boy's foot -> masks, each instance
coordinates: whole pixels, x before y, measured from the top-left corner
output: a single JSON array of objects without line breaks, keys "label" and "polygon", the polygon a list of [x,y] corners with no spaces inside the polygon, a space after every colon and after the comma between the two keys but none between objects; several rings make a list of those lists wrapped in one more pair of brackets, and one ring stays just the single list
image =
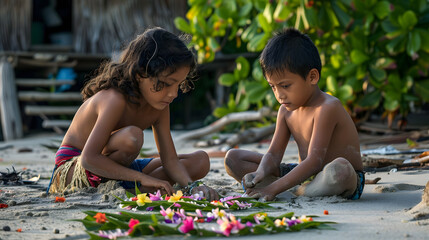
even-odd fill
[{"label": "boy's foot", "polygon": [[280,166],[280,177],[282,177],[286,175],[288,173],[299,164],[295,163],[281,163]]}]

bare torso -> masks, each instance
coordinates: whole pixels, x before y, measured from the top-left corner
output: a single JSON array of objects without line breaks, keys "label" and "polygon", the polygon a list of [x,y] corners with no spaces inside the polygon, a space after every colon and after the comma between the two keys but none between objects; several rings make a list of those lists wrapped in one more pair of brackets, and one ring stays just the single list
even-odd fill
[{"label": "bare torso", "polygon": [[[341,104],[339,100],[323,92],[322,97],[323,101],[321,103],[311,106],[303,107],[294,111],[286,111],[284,118],[291,134],[298,145],[300,161],[305,160],[310,152],[309,148],[313,133],[317,130],[323,133],[325,125],[317,124],[316,117],[322,111],[330,111],[330,113],[323,115],[329,117],[328,122],[336,125],[333,128],[332,136],[325,136],[326,141],[329,141],[327,149],[321,151],[326,151],[325,157],[323,160],[323,165],[324,165],[339,157],[346,158],[351,163],[355,170],[363,170],[360,152],[360,147],[358,135],[356,128],[352,120]],[[328,109],[325,107],[331,105]],[[329,135],[328,131],[325,135]]]},{"label": "bare torso", "polygon": [[[67,132],[64,137],[62,144],[65,145],[70,145],[82,150],[98,118],[98,113],[97,109],[100,104],[107,99],[115,99],[115,101],[126,101],[123,95],[112,89],[108,90],[104,90],[99,92],[84,102],[76,113],[72,122]],[[157,120],[162,112],[147,105],[138,107],[137,105],[126,102],[123,112],[111,112],[112,116],[119,114],[120,118],[112,132],[113,132],[127,126],[136,126],[143,130],[153,125]]]}]

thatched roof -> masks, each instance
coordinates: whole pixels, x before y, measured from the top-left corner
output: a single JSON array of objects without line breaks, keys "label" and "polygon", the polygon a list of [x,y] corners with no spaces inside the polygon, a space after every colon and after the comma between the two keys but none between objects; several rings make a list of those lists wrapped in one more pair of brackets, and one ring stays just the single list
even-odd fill
[{"label": "thatched roof", "polygon": [[[137,33],[141,33],[147,27],[159,26],[173,32],[178,32],[174,25],[174,18],[178,16],[185,16],[188,7],[186,0],[92,0],[71,0],[73,9],[73,48],[75,52],[96,54],[100,53],[108,54],[119,49],[124,42],[134,38]],[[28,0],[0,0],[0,51],[29,51],[31,46],[32,1]]]},{"label": "thatched roof", "polygon": [[24,51],[29,49],[31,40],[31,29],[32,5],[32,1],[24,0],[0,0],[0,51]]},{"label": "thatched roof", "polygon": [[74,49],[76,52],[95,53],[108,53],[120,48],[124,41],[134,38],[135,34],[142,32],[144,28],[156,26],[162,27],[173,32],[177,32],[174,23],[174,18],[178,16],[185,16],[187,9],[187,0],[129,0],[125,1],[121,0],[73,0],[74,35]]}]

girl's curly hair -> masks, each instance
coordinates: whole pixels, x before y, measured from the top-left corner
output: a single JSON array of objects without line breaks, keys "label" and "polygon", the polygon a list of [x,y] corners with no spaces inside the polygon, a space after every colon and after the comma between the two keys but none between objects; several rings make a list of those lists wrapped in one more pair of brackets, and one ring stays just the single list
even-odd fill
[{"label": "girl's curly hair", "polygon": [[95,73],[95,76],[86,83],[82,91],[83,101],[85,101],[99,91],[112,88],[117,90],[126,96],[127,101],[139,105],[139,100],[142,95],[139,88],[138,77],[145,78],[151,78],[153,81],[153,87],[152,91],[160,91],[163,87],[162,83],[158,80],[160,76],[167,76],[174,72],[179,68],[187,66],[191,68],[186,80],[179,86],[183,93],[193,89],[193,79],[195,75],[197,65],[195,56],[191,51],[179,37],[161,28],[157,27],[146,30],[143,34],[139,35],[124,49],[118,62],[108,61],[102,63]]}]

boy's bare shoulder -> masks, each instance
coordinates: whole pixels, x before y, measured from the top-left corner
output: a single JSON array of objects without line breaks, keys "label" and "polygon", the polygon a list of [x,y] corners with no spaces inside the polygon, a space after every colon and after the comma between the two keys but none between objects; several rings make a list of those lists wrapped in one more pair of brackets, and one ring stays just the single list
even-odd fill
[{"label": "boy's bare shoulder", "polygon": [[337,98],[328,94],[324,93],[324,101],[320,104],[319,109],[325,112],[327,111],[328,112],[333,111],[344,110],[344,108],[340,100]]}]

